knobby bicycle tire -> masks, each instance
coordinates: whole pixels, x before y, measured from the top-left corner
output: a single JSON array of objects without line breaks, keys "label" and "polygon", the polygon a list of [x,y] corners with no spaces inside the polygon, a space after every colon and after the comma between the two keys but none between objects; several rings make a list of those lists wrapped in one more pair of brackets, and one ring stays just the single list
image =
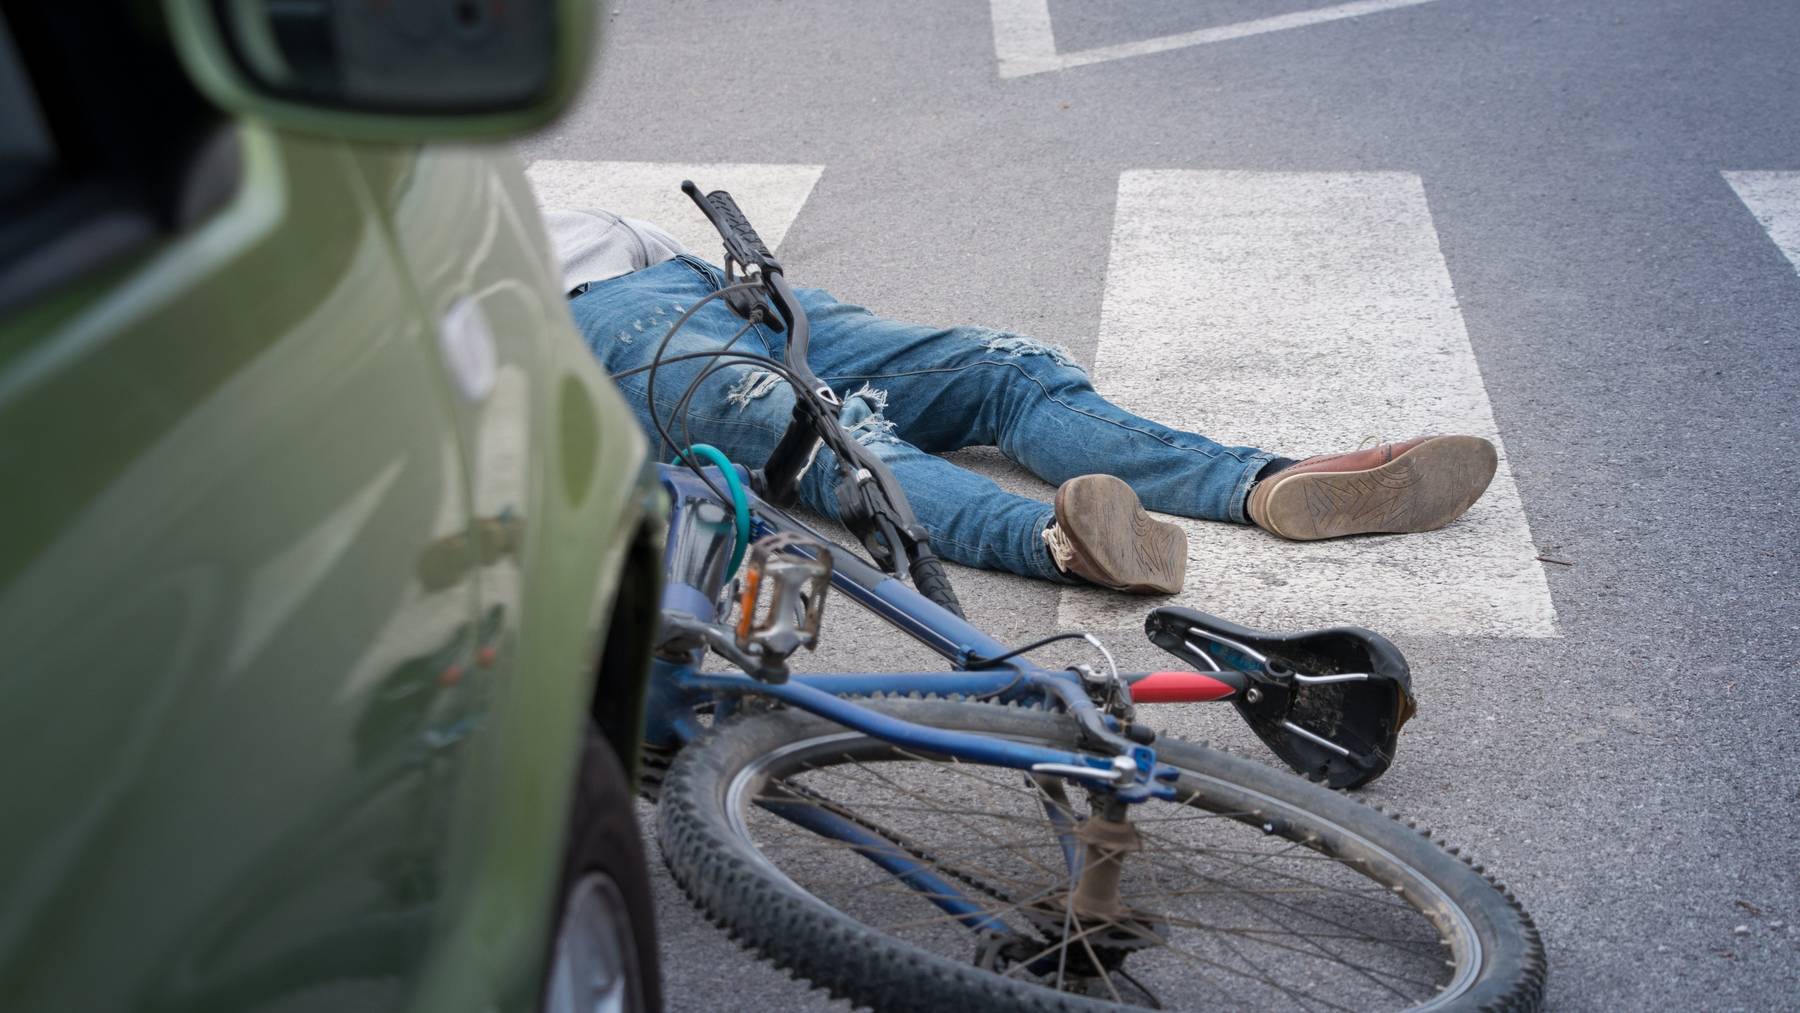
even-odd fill
[{"label": "knobby bicycle tire", "polygon": [[[1164,1003],[1163,1008],[1210,1008],[1206,1000],[1173,1005],[1135,976],[1133,961],[1164,957],[1164,948],[1193,961],[1193,986],[1225,991],[1214,979],[1263,989],[1253,979],[1300,965],[1344,969],[1339,987],[1403,994],[1411,977],[1358,962],[1369,946],[1391,946],[1397,959],[1449,965],[1450,989],[1398,1002],[1399,1009],[1530,1010],[1541,1001],[1546,971],[1539,934],[1513,896],[1475,865],[1375,807],[1241,757],[1166,738],[1155,743],[1160,760],[1182,769],[1183,819],[1267,845],[1271,858],[1243,859],[1230,847],[1215,855],[1169,851],[1171,875],[1147,852],[1141,862],[1165,899],[1193,893],[1217,918],[1245,920],[1235,907],[1265,903],[1284,918],[1313,918],[1319,940],[1284,927],[1220,926],[1133,911],[1126,922],[1164,917],[1162,948],[1151,930],[1114,924],[1084,949],[1096,970],[1077,995],[1030,980],[1051,950],[1006,962],[951,916],[897,923],[896,932],[952,932],[970,940],[968,955],[879,930],[843,909],[862,906],[883,912],[918,895],[919,886],[900,887],[866,853],[832,839],[794,835],[796,823],[765,811],[783,806],[813,806],[851,817],[960,888],[1006,898],[999,860],[1033,844],[1003,844],[980,834],[960,850],[939,826],[894,827],[885,822],[904,809],[986,816],[983,803],[937,802],[959,790],[1030,793],[1019,773],[921,757],[798,711],[775,711],[727,722],[684,750],[667,775],[659,811],[660,845],[674,877],[696,904],[744,945],[838,997],[881,1010],[1075,1010]],[[1067,747],[1075,740],[1072,720],[1043,710],[944,700],[904,700],[871,705],[909,721]],[[865,882],[824,900],[795,881],[815,877],[834,847]],[[1228,947],[1226,962],[1182,951],[1167,940],[1190,925],[1218,934]],[[1275,982],[1275,1000],[1228,998],[1227,1005],[1312,1007],[1318,993]],[[1421,940],[1384,937],[1387,923],[1402,918],[1428,925],[1450,960]],[[1068,921],[1043,937],[1059,948],[1056,984],[1074,987],[1063,975],[1079,935]],[[825,791],[897,795],[906,805],[835,799],[809,785],[833,772],[839,777]],[[1018,896],[1009,915],[1037,917],[1065,901],[1054,896],[1027,904]],[[802,860],[777,865],[775,838],[795,838]],[[1353,905],[1381,929],[1335,921],[1339,907]],[[1146,839],[1186,828],[1145,816]],[[878,764],[926,776],[914,790]],[[1155,987],[1189,982],[1163,969]],[[1316,883],[1316,868],[1354,884]],[[1299,913],[1301,902],[1323,905],[1333,914]],[[767,841],[752,840],[752,824],[768,828]],[[1220,860],[1223,874],[1210,873],[1201,860]],[[1278,888],[1255,889],[1263,876]],[[1100,977],[1109,993],[1094,994]]]}]

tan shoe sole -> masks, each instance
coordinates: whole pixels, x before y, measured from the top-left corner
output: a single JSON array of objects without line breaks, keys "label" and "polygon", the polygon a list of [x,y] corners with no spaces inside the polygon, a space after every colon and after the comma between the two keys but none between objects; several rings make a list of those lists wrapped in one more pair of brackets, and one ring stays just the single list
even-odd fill
[{"label": "tan shoe sole", "polygon": [[1061,484],[1055,498],[1056,525],[1074,553],[1067,571],[1093,583],[1126,593],[1168,595],[1182,590],[1187,558],[1186,533],[1177,525],[1152,519],[1143,509],[1135,492],[1124,481],[1108,475],[1087,475]]},{"label": "tan shoe sole", "polygon": [[1354,472],[1309,472],[1275,475],[1261,508],[1260,526],[1278,535],[1295,540],[1317,540],[1358,534],[1419,532],[1440,528],[1464,513],[1484,493],[1497,468],[1497,453],[1487,441],[1473,436],[1451,435],[1431,438],[1379,467]]}]

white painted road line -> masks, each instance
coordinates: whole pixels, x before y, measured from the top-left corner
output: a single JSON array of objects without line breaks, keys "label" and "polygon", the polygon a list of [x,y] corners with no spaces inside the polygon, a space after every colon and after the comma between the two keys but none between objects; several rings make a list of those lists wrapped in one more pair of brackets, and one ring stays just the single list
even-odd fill
[{"label": "white painted road line", "polygon": [[[1558,636],[1553,605],[1441,253],[1420,178],[1408,173],[1303,173],[1140,171],[1121,175],[1094,373],[1100,390],[1134,412],[1229,443],[1261,446],[1293,456],[1352,449],[1367,438],[1400,439],[1431,432],[1464,432],[1487,437],[1500,448],[1501,466],[1487,493],[1465,517],[1438,532],[1294,544],[1243,526],[1180,520],[1191,540],[1186,590],[1175,601],[1245,623],[1279,628],[1349,623],[1400,633],[1522,637]],[[1145,602],[1102,591],[1070,588],[1062,594],[1058,620],[1064,628],[1122,628],[1139,624]]]},{"label": "white painted road line", "polygon": [[1796,270],[1800,273],[1800,171],[1726,171],[1723,176]]},{"label": "white painted road line", "polygon": [[1431,0],[1359,0],[1192,31],[1065,53],[1057,52],[1048,0],[990,0],[996,53],[1001,78],[1018,77],[1258,35],[1435,2]]},{"label": "white painted road line", "polygon": [[772,251],[777,249],[824,170],[822,166],[785,164],[675,163],[553,160],[532,162],[525,170],[541,208],[597,208],[654,223],[672,234],[693,253],[715,263],[722,259],[722,240],[689,198],[678,189],[683,179],[691,179],[705,191],[728,190]]}]

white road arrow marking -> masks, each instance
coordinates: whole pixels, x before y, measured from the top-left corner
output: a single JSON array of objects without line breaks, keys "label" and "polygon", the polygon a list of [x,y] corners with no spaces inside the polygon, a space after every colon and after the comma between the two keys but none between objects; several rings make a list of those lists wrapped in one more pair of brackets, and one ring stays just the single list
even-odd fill
[{"label": "white road arrow marking", "polygon": [[1800,273],[1800,171],[1729,171],[1723,173],[1724,177],[1796,270]]},{"label": "white road arrow marking", "polygon": [[1018,77],[1258,35],[1435,2],[1431,0],[1359,0],[1209,28],[1066,53],[1057,52],[1048,0],[990,0],[996,52],[1001,78]]},{"label": "white road arrow marking", "polygon": [[[1100,391],[1134,412],[1232,444],[1251,444],[1294,455],[1353,449],[1366,437],[1393,440],[1431,432],[1464,432],[1487,437],[1501,449],[1500,469],[1484,498],[1463,518],[1438,532],[1304,543],[1287,542],[1245,526],[1182,520],[1191,540],[1187,585],[1177,602],[1250,624],[1277,628],[1352,623],[1388,632],[1521,637],[1557,636],[1554,608],[1445,265],[1419,177],[1406,172],[1308,173],[1141,171],[1121,175],[1094,374]],[[1059,620],[1063,627],[1122,628],[1139,623],[1146,603],[1108,592],[1072,588],[1062,592]]]}]

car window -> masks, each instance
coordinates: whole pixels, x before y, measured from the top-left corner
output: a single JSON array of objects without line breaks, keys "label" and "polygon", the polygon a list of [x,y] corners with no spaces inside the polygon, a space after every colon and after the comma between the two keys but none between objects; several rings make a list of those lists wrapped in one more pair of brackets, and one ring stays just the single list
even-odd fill
[{"label": "car window", "polygon": [[[179,65],[157,7],[128,0],[89,0],[80,4],[7,3],[0,57],[0,316],[62,285],[93,274],[199,222],[224,205],[240,179],[237,143],[229,121],[199,94]],[[116,15],[101,32],[93,26],[108,13]]]},{"label": "car window", "polygon": [[11,28],[0,11],[0,206],[10,203],[51,171],[55,163],[55,151],[34,91],[24,70]]}]

